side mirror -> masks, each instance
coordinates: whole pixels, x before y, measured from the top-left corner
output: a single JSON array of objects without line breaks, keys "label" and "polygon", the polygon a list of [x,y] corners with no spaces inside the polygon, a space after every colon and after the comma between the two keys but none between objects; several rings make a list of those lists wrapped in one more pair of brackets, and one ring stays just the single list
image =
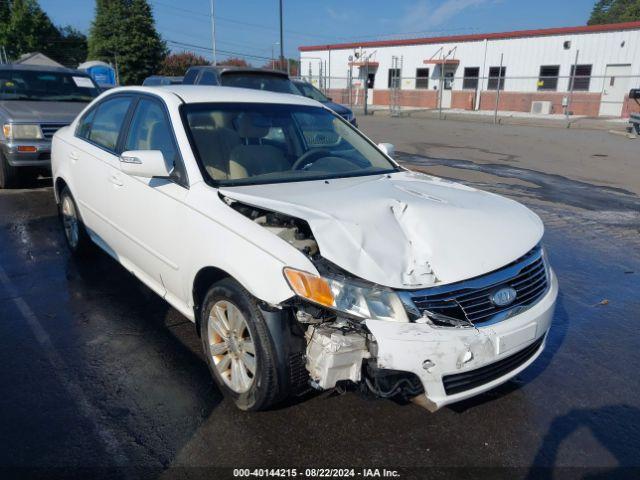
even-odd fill
[{"label": "side mirror", "polygon": [[333,102],[333,101],[332,97],[327,97],[327,100],[331,102]]},{"label": "side mirror", "polygon": [[395,153],[395,147],[393,144],[387,143],[380,143],[379,145],[378,143],[378,148],[384,152],[384,153],[390,157],[393,157]]},{"label": "side mirror", "polygon": [[123,172],[129,175],[145,178],[152,178],[156,177],[165,178],[169,177],[171,173],[172,167],[168,165],[162,152],[158,150],[137,150],[133,151],[125,151],[120,156],[120,167]]}]

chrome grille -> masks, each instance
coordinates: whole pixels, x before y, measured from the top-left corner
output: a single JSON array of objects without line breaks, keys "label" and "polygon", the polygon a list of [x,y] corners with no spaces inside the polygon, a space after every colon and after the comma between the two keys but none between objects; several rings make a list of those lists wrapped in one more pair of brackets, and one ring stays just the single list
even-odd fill
[{"label": "chrome grille", "polygon": [[[426,310],[434,313],[477,324],[482,324],[500,319],[517,309],[524,309],[536,303],[546,292],[548,288],[548,278],[541,247],[537,246],[521,258],[503,268],[481,277],[458,283],[410,293],[410,298],[414,312],[421,315]],[[499,306],[494,304],[491,299],[491,295],[496,291],[506,287],[514,288],[517,294],[515,300],[507,306]],[[433,323],[450,326],[450,324],[432,319]]]},{"label": "chrome grille", "polygon": [[61,128],[65,127],[67,125],[65,124],[40,124],[41,128],[44,138],[49,140],[52,139],[53,135]]}]

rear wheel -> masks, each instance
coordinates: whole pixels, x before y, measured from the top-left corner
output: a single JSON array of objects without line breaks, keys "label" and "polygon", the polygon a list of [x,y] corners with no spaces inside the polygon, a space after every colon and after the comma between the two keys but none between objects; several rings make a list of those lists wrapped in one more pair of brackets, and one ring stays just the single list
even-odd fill
[{"label": "rear wheel", "polygon": [[200,326],[204,352],[212,375],[225,396],[233,400],[237,407],[243,410],[256,411],[268,408],[279,398],[274,347],[263,317],[255,299],[235,280],[227,278],[214,284],[208,291],[200,311],[201,319]]},{"label": "rear wheel", "polygon": [[73,254],[79,255],[87,253],[90,249],[92,245],[91,241],[80,218],[76,203],[67,186],[65,186],[60,195],[59,215],[61,220],[66,242],[69,248]]},{"label": "rear wheel", "polygon": [[16,167],[9,165],[8,160],[3,156],[5,155],[0,154],[0,189],[4,189],[11,188],[17,186],[19,176],[18,174],[18,170]]}]

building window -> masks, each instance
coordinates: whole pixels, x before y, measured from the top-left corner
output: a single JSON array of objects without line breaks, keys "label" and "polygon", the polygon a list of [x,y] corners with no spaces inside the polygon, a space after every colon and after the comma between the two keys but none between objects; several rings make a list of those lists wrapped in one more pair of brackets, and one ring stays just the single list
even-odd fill
[{"label": "building window", "polygon": [[590,87],[591,74],[592,70],[592,65],[577,65],[577,69],[575,65],[571,65],[571,70],[569,86],[569,90],[580,91],[589,91]]},{"label": "building window", "polygon": [[478,88],[479,81],[479,77],[480,67],[468,67],[464,69],[463,85],[462,89],[475,90]]},{"label": "building window", "polygon": [[388,88],[399,88],[400,86],[400,69],[398,68],[392,68],[388,70]]},{"label": "building window", "polygon": [[560,66],[541,66],[540,71],[538,83],[538,91],[556,91],[557,89]]},{"label": "building window", "polygon": [[416,76],[415,89],[429,89],[429,68],[416,68]]},{"label": "building window", "polygon": [[505,79],[506,71],[506,67],[490,67],[489,71],[488,88],[490,90],[504,90]]}]

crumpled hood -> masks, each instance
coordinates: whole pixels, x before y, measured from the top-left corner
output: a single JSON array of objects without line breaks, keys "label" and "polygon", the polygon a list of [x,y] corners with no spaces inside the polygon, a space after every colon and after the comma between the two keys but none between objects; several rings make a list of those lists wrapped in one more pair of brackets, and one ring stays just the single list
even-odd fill
[{"label": "crumpled hood", "polygon": [[4,119],[8,121],[19,122],[44,123],[71,123],[77,115],[87,104],[83,102],[65,102],[43,101],[22,101],[24,100],[8,101],[0,101],[0,117],[5,117]]},{"label": "crumpled hood", "polygon": [[224,195],[247,204],[287,214],[307,221],[319,246],[321,255],[352,274],[375,283],[398,289],[417,289],[469,279],[500,268],[524,255],[542,239],[543,225],[538,216],[517,202],[492,194],[434,177],[412,172],[400,172],[393,174],[340,179],[327,181],[299,182],[224,188],[219,191]]}]

